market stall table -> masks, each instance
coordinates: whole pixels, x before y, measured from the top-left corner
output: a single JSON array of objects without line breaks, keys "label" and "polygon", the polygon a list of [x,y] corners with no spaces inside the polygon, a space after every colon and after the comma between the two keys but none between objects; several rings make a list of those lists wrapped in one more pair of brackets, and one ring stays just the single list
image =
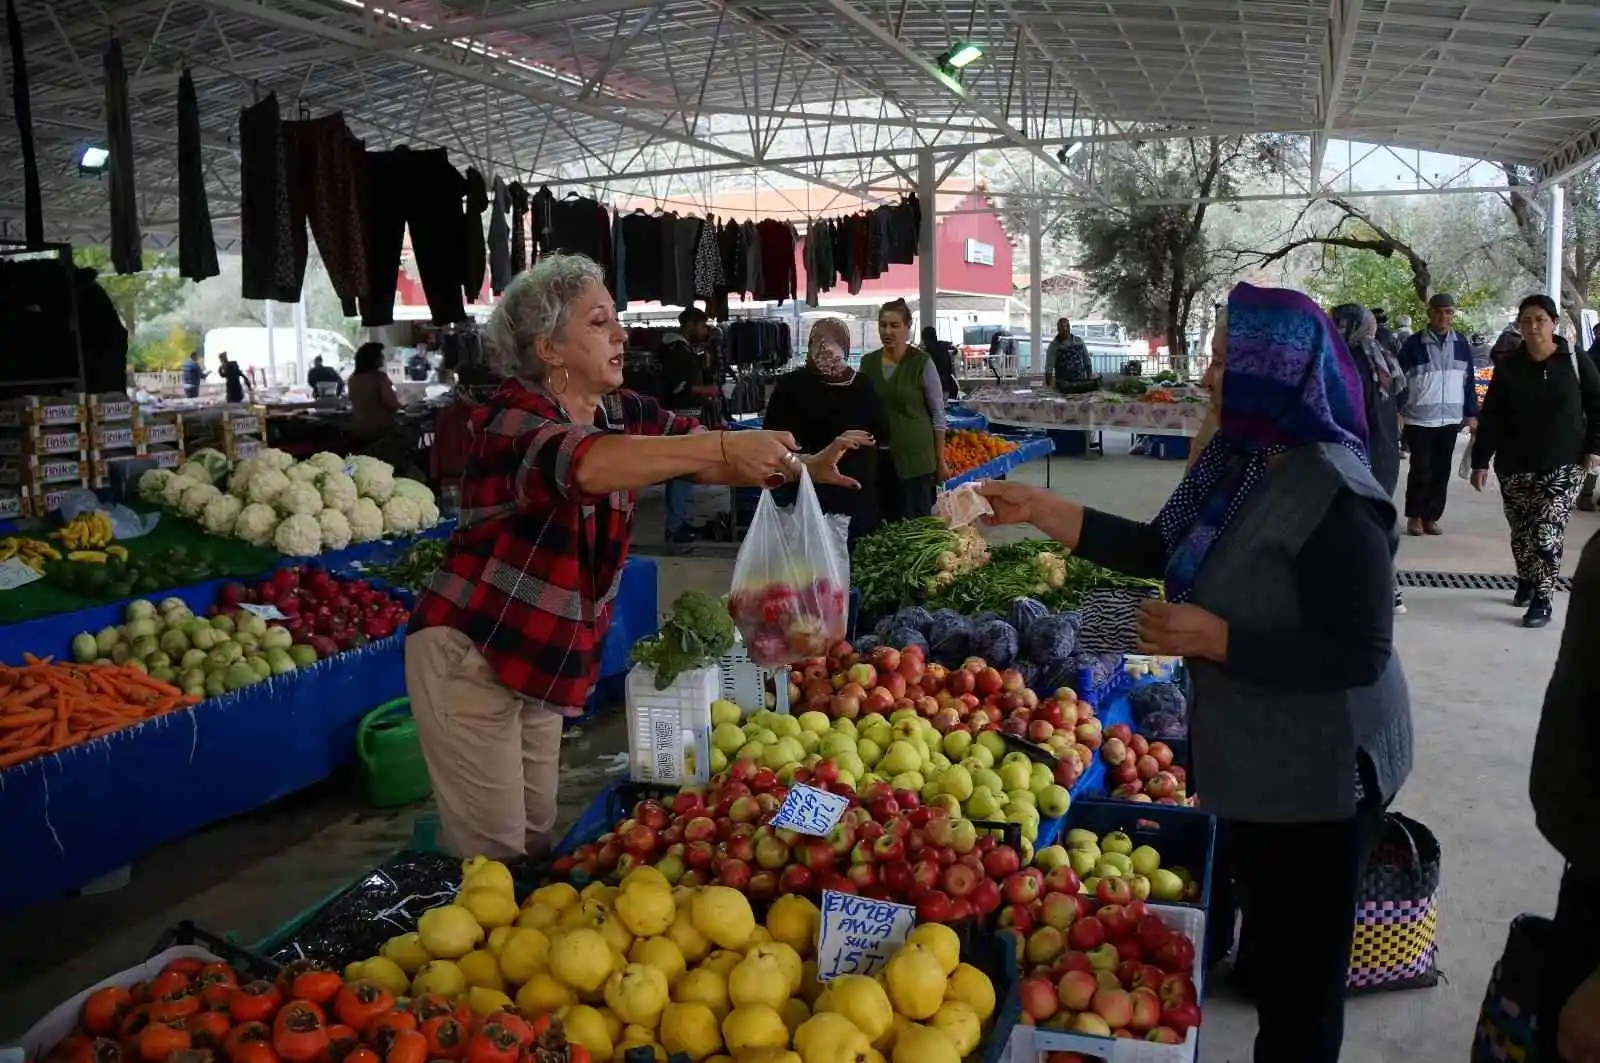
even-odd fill
[{"label": "market stall table", "polygon": [[968,482],[1001,478],[1020,465],[1043,458],[1046,462],[1046,486],[1049,486],[1049,460],[1054,451],[1054,444],[1048,437],[1034,436],[1012,439],[1019,444],[1017,449],[986,462],[948,480],[944,484],[945,489],[952,489]]},{"label": "market stall table", "polygon": [[1174,458],[1186,456],[1187,441],[1199,433],[1209,406],[1201,393],[1191,388],[1171,388],[1175,401],[1154,402],[1144,398],[1107,391],[1099,391],[1081,395],[1064,395],[1042,390],[988,388],[967,397],[964,402],[996,425],[1050,432],[1054,437],[1062,433],[1081,433],[1085,438],[1080,453],[1088,450],[1088,437],[1107,430],[1126,431],[1140,438],[1135,449],[1161,457]]}]

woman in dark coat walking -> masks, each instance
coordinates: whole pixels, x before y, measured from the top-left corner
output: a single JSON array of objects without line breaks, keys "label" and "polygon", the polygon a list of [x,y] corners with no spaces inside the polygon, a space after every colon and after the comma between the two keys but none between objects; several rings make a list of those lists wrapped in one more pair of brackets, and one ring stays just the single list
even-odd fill
[{"label": "woman in dark coat walking", "polygon": [[[1367,416],[1370,466],[1373,477],[1384,491],[1392,497],[1397,487],[1400,467],[1400,426],[1399,397],[1406,387],[1406,379],[1392,351],[1378,341],[1378,326],[1374,313],[1357,304],[1347,303],[1334,307],[1329,314],[1343,337],[1360,373]],[[1396,612],[1404,612],[1403,596],[1397,584],[1394,598]]]}]

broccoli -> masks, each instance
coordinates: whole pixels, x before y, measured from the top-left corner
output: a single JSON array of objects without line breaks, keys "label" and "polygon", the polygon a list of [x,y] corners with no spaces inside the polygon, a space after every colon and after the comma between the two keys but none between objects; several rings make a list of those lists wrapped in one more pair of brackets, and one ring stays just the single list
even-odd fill
[{"label": "broccoli", "polygon": [[724,602],[701,592],[690,590],[683,593],[675,600],[671,611],[663,620],[658,635],[636,642],[631,655],[634,662],[656,669],[656,689],[665,690],[684,672],[710,663],[725,654],[734,644],[734,628],[732,618]]},{"label": "broccoli", "polygon": [[1157,714],[1173,717],[1180,725],[1186,718],[1186,700],[1182,691],[1173,683],[1159,682],[1137,687],[1128,694],[1129,705],[1136,727],[1144,731],[1143,723],[1146,719]]}]

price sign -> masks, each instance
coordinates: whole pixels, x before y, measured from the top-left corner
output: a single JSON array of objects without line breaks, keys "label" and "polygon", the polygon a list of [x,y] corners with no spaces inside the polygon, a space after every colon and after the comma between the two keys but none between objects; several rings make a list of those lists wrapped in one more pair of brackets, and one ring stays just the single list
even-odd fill
[{"label": "price sign", "polygon": [[675,782],[684,779],[684,743],[678,722],[670,719],[657,719],[652,722],[652,747],[653,777],[656,781]]},{"label": "price sign", "polygon": [[846,797],[806,785],[796,783],[791,789],[769,824],[775,828],[786,828],[809,836],[826,837],[849,805]]},{"label": "price sign", "polygon": [[0,591],[15,589],[43,578],[41,574],[22,562],[13,558],[0,563]]},{"label": "price sign", "polygon": [[238,608],[264,619],[271,620],[287,619],[286,615],[272,605],[245,603],[239,603]]},{"label": "price sign", "polygon": [[848,974],[874,975],[905,940],[915,923],[916,911],[914,907],[833,891],[823,890],[818,946],[818,981],[827,981]]}]

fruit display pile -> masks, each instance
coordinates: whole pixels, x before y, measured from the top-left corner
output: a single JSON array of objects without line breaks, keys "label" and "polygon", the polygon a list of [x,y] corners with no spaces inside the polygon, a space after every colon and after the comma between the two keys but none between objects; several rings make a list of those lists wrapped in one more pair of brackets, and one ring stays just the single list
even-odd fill
[{"label": "fruit display pile", "polygon": [[46,561],[59,561],[62,557],[61,553],[48,541],[29,538],[24,536],[8,536],[0,539],[0,561],[15,560],[38,572],[44,572]]},{"label": "fruit display pile", "polygon": [[959,476],[979,466],[1018,449],[1018,444],[987,432],[965,429],[947,432],[944,453],[948,472],[952,477]]},{"label": "fruit display pile", "polygon": [[1109,728],[1100,751],[1113,787],[1110,795],[1115,799],[1142,803],[1198,805],[1198,796],[1189,794],[1186,768],[1176,763],[1173,749],[1161,740],[1152,741],[1123,724]]},{"label": "fruit display pile", "polygon": [[180,545],[129,555],[125,547],[113,544],[100,551],[77,551],[50,564],[47,569],[48,578],[66,590],[90,599],[123,599],[135,594],[149,594],[168,588],[193,585],[215,578],[259,573],[272,565],[272,557],[263,552],[259,559],[219,557],[203,545],[193,548]]},{"label": "fruit display pile", "polygon": [[59,539],[69,551],[100,550],[110,544],[114,536],[112,524],[108,514],[100,509],[77,514],[58,531],[50,533],[50,538]]},{"label": "fruit display pile", "polygon": [[409,609],[399,598],[365,580],[338,578],[324,568],[308,566],[297,568],[280,568],[252,587],[235,583],[222,586],[217,603],[207,612],[227,617],[251,611],[245,606],[270,607],[283,616],[274,622],[287,630],[294,644],[312,646],[320,658],[357,648],[402,630],[409,619]]},{"label": "fruit display pile", "polygon": [[144,670],[115,664],[69,665],[27,656],[24,664],[14,667],[0,664],[0,768],[6,768],[109,734],[195,703],[200,698],[145,674]]}]

